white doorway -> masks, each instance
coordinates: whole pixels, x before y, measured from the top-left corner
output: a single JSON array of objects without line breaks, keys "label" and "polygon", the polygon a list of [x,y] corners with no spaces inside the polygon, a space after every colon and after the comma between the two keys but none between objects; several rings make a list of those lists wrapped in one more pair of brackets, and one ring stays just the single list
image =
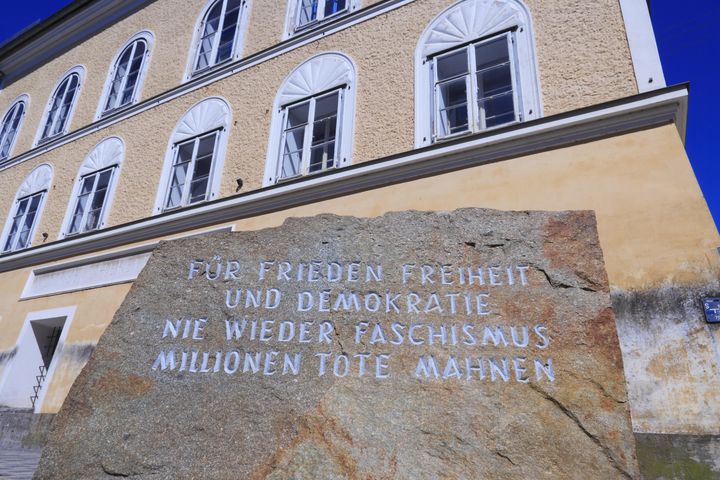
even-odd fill
[{"label": "white doorway", "polygon": [[62,353],[63,346],[76,309],[72,307],[35,312],[28,314],[20,333],[15,349],[15,354],[6,367],[0,383],[0,405],[13,408],[30,409],[38,413]]}]

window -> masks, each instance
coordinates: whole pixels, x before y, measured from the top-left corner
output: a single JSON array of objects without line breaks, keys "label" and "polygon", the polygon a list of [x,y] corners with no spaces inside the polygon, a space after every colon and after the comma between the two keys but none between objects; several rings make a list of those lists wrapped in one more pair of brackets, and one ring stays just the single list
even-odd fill
[{"label": "window", "polygon": [[334,167],[336,163],[336,151],[335,147],[338,128],[338,112],[341,104],[342,90],[337,90],[328,94],[314,97],[297,104],[285,108],[282,157],[280,163],[279,180],[310,174]]},{"label": "window", "polygon": [[355,68],[349,58],[338,53],[327,53],[315,56],[295,69],[282,85],[275,101],[273,120],[269,142],[264,185],[269,185],[285,180],[316,173],[350,164],[354,115]]},{"label": "window", "polygon": [[175,157],[172,168],[171,179],[165,204],[165,211],[183,206],[200,202],[207,200],[209,183],[214,156],[219,135],[218,131],[196,137],[190,140],[182,142],[175,146]]},{"label": "window", "polygon": [[219,98],[209,98],[192,107],[177,124],[170,139],[155,205],[155,214],[210,200],[218,196],[229,127],[231,123],[231,111],[226,101]]},{"label": "window", "polygon": [[122,50],[116,59],[109,76],[101,112],[105,114],[131,104],[137,100],[149,53],[149,45],[152,37],[147,31],[135,36]]},{"label": "window", "polygon": [[284,38],[288,38],[297,32],[303,31],[323,23],[324,21],[333,19],[356,9],[358,5],[357,0],[289,0]]},{"label": "window", "polygon": [[66,132],[74,107],[77,95],[81,82],[81,71],[73,71],[65,76],[54,92],[50,100],[45,116],[45,118],[38,143],[43,143]]},{"label": "window", "polygon": [[416,122],[415,146],[419,148],[435,141],[481,131],[538,117],[542,114],[532,26],[529,12],[520,0],[500,0],[489,2],[482,0],[465,0],[445,10],[432,21],[421,37],[416,50],[416,96],[415,100]]},{"label": "window", "polygon": [[18,200],[15,211],[10,230],[3,248],[3,253],[27,248],[30,244],[31,234],[34,228],[38,211],[45,192],[38,192]]},{"label": "window", "polygon": [[300,6],[298,10],[297,27],[301,28],[320,21],[337,14],[343,12],[347,9],[347,0],[300,0]]},{"label": "window", "polygon": [[23,98],[14,102],[3,118],[0,127],[0,161],[6,159],[10,156],[19,129],[26,110],[26,95]]},{"label": "window", "polygon": [[105,206],[108,190],[113,173],[113,168],[109,168],[86,176],[81,179],[81,186],[68,231],[68,235],[80,233],[97,229],[99,225],[103,210]]},{"label": "window", "polygon": [[7,220],[2,238],[1,252],[5,253],[27,248],[31,245],[34,231],[38,222],[38,218],[42,209],[45,197],[50,187],[52,176],[52,168],[46,164],[35,168],[26,178],[17,193]]},{"label": "window", "polygon": [[119,174],[119,169],[124,156],[124,144],[119,137],[109,137],[98,144],[85,159],[78,173],[77,178],[66,213],[61,232],[61,237],[79,234],[99,229],[104,227]]},{"label": "window", "polygon": [[487,40],[471,44],[433,58],[435,114],[435,137],[442,138],[472,131],[478,131],[522,120],[521,114],[516,109],[516,92],[514,66],[510,53],[513,41],[511,32]]},{"label": "window", "polygon": [[204,71],[215,65],[231,59],[237,52],[243,15],[243,11],[246,7],[245,3],[240,0],[218,0],[211,4],[200,26],[194,62],[191,70],[193,74]]}]

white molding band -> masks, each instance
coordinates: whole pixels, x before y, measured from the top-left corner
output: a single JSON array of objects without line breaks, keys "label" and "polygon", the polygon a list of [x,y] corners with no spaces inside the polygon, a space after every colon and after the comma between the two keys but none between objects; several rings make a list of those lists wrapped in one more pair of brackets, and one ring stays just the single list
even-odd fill
[{"label": "white molding band", "polygon": [[97,121],[47,142],[21,154],[0,163],[0,171],[37,157],[43,154],[132,117],[182,96],[200,89],[281,55],[316,41],[321,38],[374,18],[401,7],[417,0],[383,0],[383,1],[342,17],[320,24],[315,28],[296,34],[291,38],[263,51],[238,61],[224,63],[173,88],[159,95],[105,116]]},{"label": "white molding band", "polygon": [[0,273],[161,237],[181,232],[238,220],[371,189],[493,162],[563,147],[642,129],[675,123],[683,137],[688,92],[686,86],[679,86],[533,121],[471,136],[452,142],[445,142],[422,149],[325,173],[176,211],[84,235],[0,256]]},{"label": "white molding band", "polygon": [[21,295],[20,299],[25,300],[33,298],[120,284],[134,281],[149,259],[151,252],[126,257],[101,261],[91,264],[73,267],[62,270],[44,273],[31,272]]},{"label": "white molding band", "polygon": [[[29,275],[19,300],[25,300],[80,291],[131,282],[135,280],[159,242],[155,241],[150,243],[108,253],[104,253],[49,266],[34,269]],[[223,226],[189,234],[174,235],[171,239],[189,238],[209,233],[228,232],[233,231],[231,226]]]},{"label": "white molding band", "polygon": [[641,93],[666,87],[666,83],[649,12],[646,0],[619,0],[623,17],[639,93]]}]

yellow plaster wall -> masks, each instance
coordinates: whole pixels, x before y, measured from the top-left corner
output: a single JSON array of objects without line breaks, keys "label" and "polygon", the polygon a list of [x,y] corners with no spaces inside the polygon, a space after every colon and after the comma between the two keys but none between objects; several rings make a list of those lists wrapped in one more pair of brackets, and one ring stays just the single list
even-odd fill
[{"label": "yellow plaster wall", "polygon": [[[418,38],[431,19],[454,2],[450,0],[417,0],[396,10],[326,37],[315,43],[252,68],[232,81],[215,84],[210,91],[238,97],[232,108],[249,121],[237,135],[242,136],[237,154],[245,158],[264,158],[271,105],[280,82],[295,66],[315,52],[337,49],[348,54],[359,64],[359,80],[356,146],[355,160],[360,161],[411,148],[413,131],[414,52]],[[86,75],[70,126],[71,132],[94,121],[112,59],[131,36],[142,30],[150,30],[156,38],[140,99],[144,100],[180,85],[184,75],[196,20],[206,1],[157,0],[138,12],[112,26],[0,91],[0,113],[19,95],[27,92],[31,99],[13,154],[17,156],[31,148],[52,90],[65,72],[76,65],[85,65]],[[621,12],[617,0],[582,1],[576,0],[527,0],[534,22],[545,115],[553,114],[637,93]],[[254,0],[251,6],[245,44],[245,57],[280,43],[284,26],[287,3],[273,0]],[[163,132],[180,117],[164,111],[141,115],[145,130]],[[136,141],[132,126],[121,128],[129,140]],[[74,156],[84,154],[83,144],[78,144]],[[160,134],[156,140],[164,147],[167,137]],[[393,148],[387,149],[387,139],[396,139]],[[362,3],[365,7],[377,0]]]},{"label": "yellow plaster wall", "polygon": [[[357,103],[353,163],[359,163],[412,149],[414,127],[413,74],[398,75],[399,72],[412,72],[415,43],[427,23],[447,4],[447,0],[418,0],[401,9],[330,36],[142,113],[8,169],[0,172],[0,216],[5,218],[12,208],[15,193],[26,175],[37,165],[48,162],[55,169],[53,184],[34,238],[33,246],[42,242],[42,233],[47,233],[50,241],[58,238],[78,170],[84,158],[103,138],[116,134],[125,140],[126,153],[107,226],[116,225],[151,216],[160,182],[160,175],[171,132],[184,113],[196,103],[216,94],[227,99],[233,111],[234,124],[229,131],[229,140],[220,187],[220,196],[235,194],[236,178],[244,179],[244,191],[260,188],[265,166],[272,105],[277,90],[290,71],[309,57],[319,52],[338,50],[352,57],[358,66]],[[553,68],[542,69],[544,82],[557,88],[544,87],[545,96],[555,98],[546,108],[546,114],[634,93],[631,65],[614,65],[618,73],[611,76],[589,73],[598,66],[597,62],[583,62],[573,54],[562,79],[555,76],[563,69]],[[171,11],[164,10],[172,0],[162,0],[94,38],[96,43],[119,29],[118,37],[124,39],[159,15],[171,15]],[[166,84],[167,79],[182,76],[182,70],[169,75],[178,62],[165,65],[160,63],[172,52],[156,50],[151,61],[151,70],[143,95],[158,93]],[[167,26],[168,22],[161,22],[156,32],[156,49],[165,48],[162,38],[172,37],[178,45],[190,42],[171,35],[186,31],[187,27]],[[94,114],[97,103],[88,104],[92,83],[88,77],[78,108],[78,117]],[[572,17],[595,17],[597,4],[578,6],[570,11]],[[543,42],[558,42],[561,29],[552,15],[544,34],[537,33],[539,40],[550,31],[558,31]],[[600,43],[604,49],[609,38],[616,38],[622,29],[621,19],[603,24],[616,30]],[[39,121],[28,114],[22,134],[28,134],[28,127]],[[55,68],[64,71],[74,60],[58,68],[59,59],[40,70]],[[587,43],[583,56],[599,48],[595,43]],[[614,1],[604,5],[606,15],[613,11]],[[107,48],[96,45],[92,50],[111,54]],[[539,49],[542,55],[554,55],[554,49]],[[553,1],[535,10],[552,9]],[[46,71],[45,80],[56,75]],[[98,79],[97,89],[102,89],[102,79]],[[622,45],[615,45],[615,51],[622,51]],[[544,22],[537,19],[538,31]],[[66,55],[80,54],[75,49]],[[157,66],[164,76],[154,72]],[[261,9],[259,2],[252,10]]]},{"label": "yellow plaster wall", "polygon": [[[72,384],[88,358],[78,357],[78,351],[82,346],[95,345],[130,289],[131,284],[123,284],[60,295],[49,296],[25,301],[18,301],[31,269],[23,269],[1,274],[0,313],[0,353],[12,350],[15,346],[28,313],[68,307],[77,307],[62,350],[60,350],[54,375],[50,383],[44,387],[48,388],[40,413],[56,413],[61,406]],[[0,369],[0,378],[2,378],[6,364],[1,364]]]}]

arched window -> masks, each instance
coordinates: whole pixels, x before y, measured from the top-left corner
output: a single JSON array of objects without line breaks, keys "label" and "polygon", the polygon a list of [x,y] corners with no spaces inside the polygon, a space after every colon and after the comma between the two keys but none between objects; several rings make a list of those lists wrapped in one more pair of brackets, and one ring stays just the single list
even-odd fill
[{"label": "arched window", "polygon": [[169,143],[154,212],[167,211],[202,202],[217,197],[231,119],[231,111],[226,101],[219,98],[209,98],[191,108],[175,127]]},{"label": "arched window", "polygon": [[289,0],[286,22],[286,38],[297,32],[310,28],[323,22],[337,17],[355,10],[358,6],[358,0]]},{"label": "arched window", "polygon": [[189,68],[190,76],[204,71],[218,64],[240,56],[242,34],[246,16],[247,2],[242,0],[213,0],[205,10],[196,32],[191,67]]},{"label": "arched window", "polygon": [[266,186],[282,181],[350,164],[351,158],[355,102],[355,67],[347,56],[337,53],[324,53],[309,59],[294,70],[282,85],[275,100],[264,182]]},{"label": "arched window", "polygon": [[38,144],[46,142],[53,138],[66,133],[72,116],[84,73],[83,67],[75,67],[63,77],[61,81],[54,91],[47,106],[38,141]]},{"label": "arched window", "polygon": [[61,236],[69,236],[102,228],[105,224],[119,175],[119,171],[124,155],[124,145],[121,139],[117,137],[111,137],[104,140],[94,148],[84,161],[80,169],[77,177],[63,225]]},{"label": "arched window", "polygon": [[16,195],[8,218],[6,222],[2,238],[2,253],[24,249],[31,245],[35,228],[52,181],[52,168],[46,163],[35,168],[24,180]]},{"label": "arched window", "polygon": [[416,146],[423,146],[438,140],[445,139],[539,117],[541,113],[540,94],[530,13],[520,0],[463,0],[443,12],[431,22],[422,35],[416,50]]},{"label": "arched window", "polygon": [[102,102],[100,114],[106,114],[122,107],[132,104],[137,100],[147,66],[153,36],[148,32],[143,32],[133,36],[116,57],[112,65]]},{"label": "arched window", "polygon": [[24,95],[14,101],[3,117],[0,126],[0,161],[7,159],[11,154],[16,138],[26,111],[28,99],[28,95]]}]

